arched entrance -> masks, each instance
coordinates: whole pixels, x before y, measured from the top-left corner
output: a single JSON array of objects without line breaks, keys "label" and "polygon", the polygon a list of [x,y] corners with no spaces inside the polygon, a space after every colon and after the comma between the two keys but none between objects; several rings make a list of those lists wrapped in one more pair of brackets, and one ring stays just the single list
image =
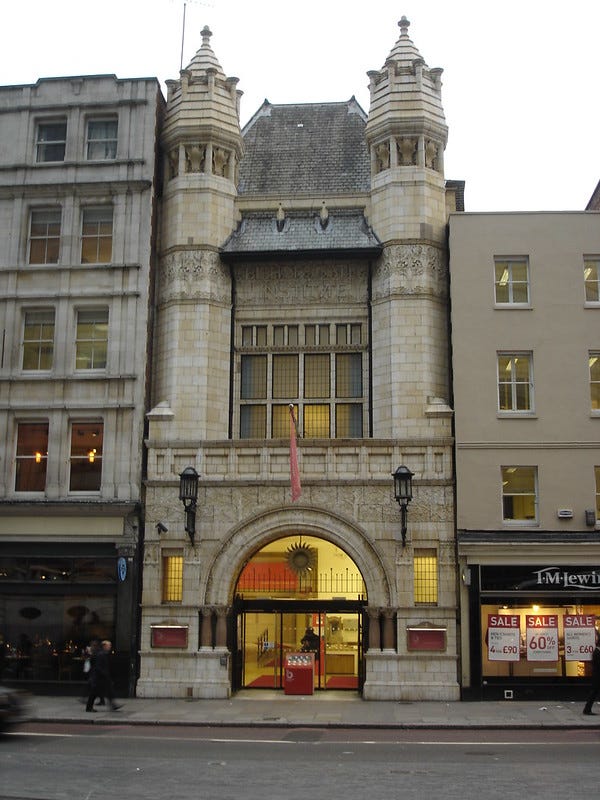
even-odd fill
[{"label": "arched entrance", "polygon": [[279,689],[284,687],[286,658],[292,653],[314,652],[314,689],[344,689],[360,691],[364,680],[363,647],[367,598],[364,579],[355,562],[338,545],[317,536],[296,534],[278,538],[261,547],[249,558],[238,575],[231,618],[230,645],[233,659],[232,688],[261,688]]}]

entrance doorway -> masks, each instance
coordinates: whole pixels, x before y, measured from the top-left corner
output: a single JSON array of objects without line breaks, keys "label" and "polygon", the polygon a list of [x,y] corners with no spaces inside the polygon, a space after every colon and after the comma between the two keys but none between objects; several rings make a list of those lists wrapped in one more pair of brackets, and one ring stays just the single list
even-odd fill
[{"label": "entrance doorway", "polygon": [[318,605],[301,603],[292,601],[267,610],[262,603],[240,603],[236,613],[238,638],[236,653],[239,667],[237,688],[263,688],[278,689],[284,687],[285,664],[287,655],[300,652],[313,652],[315,656],[314,689],[347,689],[357,691],[362,688],[363,661],[362,656],[363,626],[363,609],[353,603]]},{"label": "entrance doorway", "polygon": [[263,548],[251,558],[239,575],[230,631],[233,660],[233,688],[284,689],[286,657],[292,653],[313,652],[315,657],[314,690],[336,689],[361,691],[363,682],[363,642],[366,595],[362,577],[353,561],[339,548],[329,542],[313,537],[293,536],[278,540]]}]

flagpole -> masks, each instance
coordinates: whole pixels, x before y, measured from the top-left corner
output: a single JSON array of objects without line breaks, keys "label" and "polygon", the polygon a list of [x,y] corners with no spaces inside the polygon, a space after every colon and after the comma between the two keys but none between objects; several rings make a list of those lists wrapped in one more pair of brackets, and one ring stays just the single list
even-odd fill
[{"label": "flagpole", "polygon": [[182,32],[181,46],[180,67],[180,72],[183,68],[183,64],[184,42],[185,33],[186,13],[186,7],[187,3],[185,1],[183,4],[183,9]]},{"label": "flagpole", "polygon": [[297,426],[294,414],[294,406],[291,402],[289,405],[290,419],[290,477],[291,499],[294,503],[301,495],[301,486],[298,462],[297,445],[296,436],[297,438]]}]

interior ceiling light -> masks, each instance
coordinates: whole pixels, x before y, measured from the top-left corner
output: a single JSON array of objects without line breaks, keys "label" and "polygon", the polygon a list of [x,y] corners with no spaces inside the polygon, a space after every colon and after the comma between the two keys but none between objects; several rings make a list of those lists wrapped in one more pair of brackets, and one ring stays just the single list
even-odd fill
[{"label": "interior ceiling light", "polygon": [[287,564],[292,571],[301,576],[308,574],[313,570],[316,564],[317,553],[316,549],[304,543],[300,539],[298,542],[291,545],[287,548],[286,555]]}]

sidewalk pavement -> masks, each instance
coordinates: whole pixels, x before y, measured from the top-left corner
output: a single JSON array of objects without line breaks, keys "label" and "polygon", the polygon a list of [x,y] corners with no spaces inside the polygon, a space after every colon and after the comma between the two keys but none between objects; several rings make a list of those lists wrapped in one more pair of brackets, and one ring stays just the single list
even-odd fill
[{"label": "sidewalk pavement", "polygon": [[[31,696],[29,719],[39,722],[66,723],[123,724],[134,725],[150,724],[194,726],[371,728],[502,729],[549,729],[600,728],[600,716],[582,715],[583,701],[463,701],[451,702],[367,701],[352,693],[330,691],[313,695],[285,695],[281,692],[266,690],[243,690],[228,699],[216,700],[194,699],[161,699],[129,698],[117,701],[123,705],[116,713],[105,707],[97,707],[97,713],[87,713],[80,697]],[[600,713],[600,703],[595,707]]]}]

